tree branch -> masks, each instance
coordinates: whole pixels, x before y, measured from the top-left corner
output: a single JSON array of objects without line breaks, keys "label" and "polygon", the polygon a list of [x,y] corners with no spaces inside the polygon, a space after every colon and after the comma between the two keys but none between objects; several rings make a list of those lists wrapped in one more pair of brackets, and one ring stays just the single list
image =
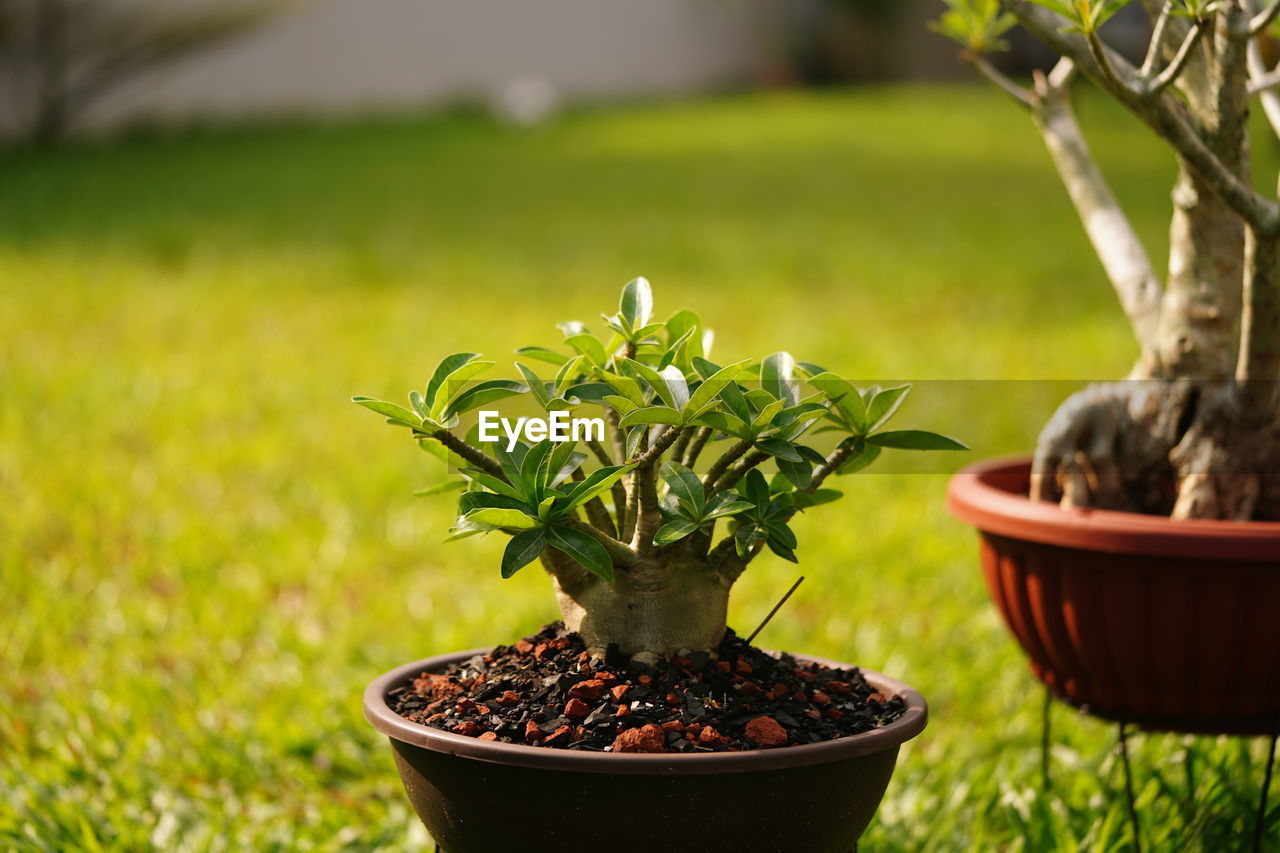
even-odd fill
[{"label": "tree branch", "polygon": [[1185,109],[1166,93],[1151,93],[1146,91],[1136,70],[1117,54],[1098,42],[1096,46],[1116,81],[1108,79],[1093,55],[1094,50],[1083,36],[1066,30],[1069,23],[1065,18],[1028,0],[999,0],[1003,9],[1013,14],[1026,29],[1051,48],[1075,61],[1081,70],[1094,79],[1169,143],[1204,179],[1225,202],[1260,233],[1270,235],[1280,231],[1280,205],[1255,193],[1247,181],[1224,163],[1199,136],[1188,122]]},{"label": "tree branch", "polygon": [[699,456],[713,434],[714,430],[710,427],[700,427],[686,450],[681,463],[686,467],[691,468],[695,465]]},{"label": "tree branch", "polygon": [[1241,395],[1246,414],[1258,418],[1274,418],[1276,387],[1280,378],[1280,247],[1276,238],[1259,235],[1250,230],[1246,233],[1246,265],[1241,322],[1241,343],[1236,376],[1242,386]]},{"label": "tree branch", "polygon": [[1153,357],[1157,347],[1162,288],[1140,239],[1117,201],[1093,158],[1071,107],[1068,88],[1074,72],[1074,62],[1063,58],[1047,77],[1037,72],[1035,80],[1033,118],[1078,215],[1130,322],[1145,357]]},{"label": "tree branch", "polygon": [[967,54],[963,55],[966,61],[1001,91],[1024,108],[1031,109],[1033,104],[1032,95],[1030,91],[1019,85],[993,66],[980,54]]},{"label": "tree branch", "polygon": [[[1257,89],[1264,113],[1274,133],[1280,136],[1280,94],[1270,90],[1270,85]],[[1274,74],[1280,81],[1280,68],[1268,72],[1261,54],[1261,50],[1256,40],[1250,40],[1247,47],[1247,60],[1250,73],[1254,81],[1260,81]]]},{"label": "tree branch", "polygon": [[1161,73],[1149,79],[1149,93],[1154,94],[1161,93],[1175,81],[1185,68],[1190,57],[1192,50],[1206,30],[1203,22],[1197,21],[1191,27],[1176,53]]},{"label": "tree branch", "polygon": [[444,446],[476,467],[506,482],[507,478],[499,463],[488,456],[477,448],[458,438],[447,430],[438,430],[429,436],[440,441]]},{"label": "tree branch", "polygon": [[1250,19],[1248,27],[1248,38],[1254,38],[1264,33],[1276,19],[1277,14],[1280,14],[1280,0],[1273,0],[1268,6]]},{"label": "tree branch", "polygon": [[[600,499],[596,497],[589,500],[583,506],[590,523],[598,529],[610,536],[616,536],[614,524]],[[572,479],[576,482],[581,482],[586,479],[580,466],[572,473]]]},{"label": "tree branch", "polygon": [[592,536],[602,545],[608,553],[614,565],[626,568],[634,567],[639,562],[636,552],[630,547],[591,525],[574,518],[570,518],[558,523]]},{"label": "tree branch", "polygon": [[1152,35],[1149,42],[1147,52],[1139,72],[1141,76],[1150,78],[1155,72],[1155,68],[1164,47],[1164,41],[1173,8],[1173,0],[1165,0],[1154,22]]},{"label": "tree branch", "polygon": [[632,538],[633,546],[640,555],[647,556],[654,552],[653,537],[661,525],[661,515],[657,490],[657,462],[664,452],[683,434],[692,431],[691,427],[678,428],[672,427],[661,434],[650,449],[637,459],[636,478],[636,490],[640,496],[634,533]]},{"label": "tree branch", "polygon": [[758,466],[770,458],[769,454],[760,450],[753,450],[738,461],[734,466],[717,480],[713,493],[726,491],[732,488],[752,469]]},{"label": "tree branch", "polygon": [[728,468],[734,462],[753,447],[750,439],[741,439],[726,450],[724,454],[714,463],[703,478],[702,482],[705,489],[710,491],[720,477]]},{"label": "tree branch", "polygon": [[[611,494],[614,505],[616,524],[619,534],[623,529],[626,522],[627,490],[620,478],[611,487]],[[609,455],[607,451],[599,441],[588,439],[585,443],[603,467],[610,467],[617,464]]]},{"label": "tree branch", "polygon": [[843,443],[828,455],[825,462],[814,471],[810,484],[806,490],[811,493],[817,490],[826,479],[840,468],[849,458],[852,454],[852,447]]}]

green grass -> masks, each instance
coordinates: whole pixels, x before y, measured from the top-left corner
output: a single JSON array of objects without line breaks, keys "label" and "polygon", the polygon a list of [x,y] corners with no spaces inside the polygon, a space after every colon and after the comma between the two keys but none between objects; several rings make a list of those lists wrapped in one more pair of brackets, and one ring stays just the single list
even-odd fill
[{"label": "green grass", "polygon": [[[41,154],[0,154],[0,849],[420,849],[427,842],[399,789],[385,744],[359,717],[359,693],[371,676],[417,656],[511,640],[556,615],[546,580],[533,570],[500,582],[497,540],[440,545],[450,507],[409,495],[436,476],[426,456],[346,400],[352,394],[397,395],[421,383],[439,355],[467,347],[499,355],[520,344],[555,341],[557,319],[592,319],[636,273],[653,280],[662,312],[691,306],[713,321],[724,359],[786,349],[857,378],[1075,380],[1124,374],[1135,349],[1033,129],[993,93],[966,88],[748,97],[580,112],[532,133],[502,129],[475,115],[206,133]],[[865,851],[1128,850],[1112,729],[1059,708],[1054,794],[1037,797],[1039,692],[983,591],[973,533],[944,513],[942,473],[910,474],[883,472],[842,481],[849,500],[797,521],[806,583],[762,637],[769,645],[848,659],[911,681],[932,703],[931,727],[906,749]],[[1139,793],[1151,849],[1231,850],[1243,847],[1261,777],[1262,744],[1144,735],[1138,743]],[[1094,143],[1157,258],[1163,251],[1171,161],[1152,138],[1113,108],[1091,100],[1082,109]],[[924,383],[912,419],[971,440],[980,455],[1027,443],[1054,400],[1033,383],[987,386],[983,406],[926,405],[958,386]],[[796,575],[791,564],[762,558],[737,590],[730,622],[749,629]],[[1184,755],[1195,755],[1195,794],[1184,783]],[[1280,809],[1272,807],[1270,841],[1280,846]]]}]

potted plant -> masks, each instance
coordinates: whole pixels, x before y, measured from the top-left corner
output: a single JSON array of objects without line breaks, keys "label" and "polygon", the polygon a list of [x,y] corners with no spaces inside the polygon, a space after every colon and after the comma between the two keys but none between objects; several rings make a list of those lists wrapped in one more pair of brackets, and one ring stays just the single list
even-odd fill
[{"label": "potted plant", "polygon": [[[1067,400],[1042,431],[1033,458],[983,462],[952,479],[950,509],[981,529],[983,561],[991,596],[1030,657],[1033,670],[1057,696],[1100,715],[1174,730],[1272,733],[1280,719],[1280,634],[1274,626],[1280,580],[1280,206],[1273,194],[1256,190],[1250,171],[1250,102],[1258,97],[1272,130],[1280,129],[1280,74],[1265,67],[1259,43],[1274,26],[1280,1],[1255,10],[1246,0],[1142,0],[1153,29],[1144,58],[1132,63],[1107,45],[1102,27],[1125,0],[949,0],[938,29],[964,45],[963,58],[1028,112],[1042,137],[1135,333],[1140,353],[1127,381],[1094,384]],[[1160,277],[1091,155],[1069,100],[1072,81],[1082,74],[1170,145],[1177,165],[1167,276]],[[1062,56],[1056,67],[1024,87],[997,70],[985,57],[1017,23]]]},{"label": "potted plant", "polygon": [[[885,449],[962,450],[959,442],[927,431],[883,429],[909,392],[907,387],[857,389],[831,372],[783,353],[722,366],[710,360],[711,334],[689,310],[654,323],[650,286],[639,278],[626,286],[602,340],[579,323],[561,323],[567,352],[532,346],[516,350],[521,381],[474,379],[494,364],[468,352],[444,358],[423,391],[410,392],[408,406],[355,397],[450,465],[453,477],[426,492],[460,491],[454,536],[508,535],[500,567],[505,578],[538,561],[553,582],[563,622],[512,645],[433,657],[397,668],[375,680],[365,693],[365,717],[390,738],[407,792],[433,836],[450,852],[532,850],[848,850],[855,844],[884,794],[900,744],[923,730],[927,708],[919,694],[898,680],[831,661],[761,653],[726,628],[727,601],[734,582],[765,550],[794,562],[798,543],[789,523],[796,514],[838,499],[829,478],[863,469]],[[488,407],[500,401],[534,403],[543,416],[518,417]],[[823,431],[837,434],[834,448],[823,454],[804,442]],[[555,368],[550,380],[534,372],[536,361]]]}]

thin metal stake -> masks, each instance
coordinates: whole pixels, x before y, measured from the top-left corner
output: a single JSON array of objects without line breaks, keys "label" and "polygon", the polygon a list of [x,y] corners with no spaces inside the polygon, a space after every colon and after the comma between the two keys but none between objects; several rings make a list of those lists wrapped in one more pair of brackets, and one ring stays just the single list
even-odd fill
[{"label": "thin metal stake", "polygon": [[768,614],[762,622],[750,635],[745,642],[749,645],[793,594],[805,578],[801,575],[797,580],[778,602]]},{"label": "thin metal stake", "polygon": [[1277,741],[1280,737],[1280,718],[1278,718],[1269,741],[1269,748],[1262,789],[1256,817],[1253,843],[1252,848],[1253,853],[1261,853],[1266,819],[1269,790],[1273,774]]},{"label": "thin metal stake", "polygon": [[1041,755],[1041,773],[1042,791],[1047,796],[1051,786],[1050,769],[1051,719],[1052,695],[1046,686],[1044,693],[1044,700],[1042,712]]},{"label": "thin metal stake", "polygon": [[1119,724],[1119,743],[1123,765],[1128,809],[1132,832],[1135,853],[1142,853],[1142,849],[1139,820],[1136,809],[1129,755],[1127,746],[1126,723],[1122,720]]}]

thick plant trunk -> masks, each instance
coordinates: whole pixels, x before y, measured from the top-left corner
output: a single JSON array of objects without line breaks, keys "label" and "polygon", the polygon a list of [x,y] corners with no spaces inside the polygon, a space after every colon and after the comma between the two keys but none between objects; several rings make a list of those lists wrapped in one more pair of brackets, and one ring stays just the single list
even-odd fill
[{"label": "thick plant trunk", "polygon": [[719,643],[726,631],[727,607],[731,583],[705,563],[689,563],[646,572],[619,573],[612,583],[581,573],[566,574],[558,565],[553,570],[557,598],[566,627],[580,634],[592,655],[603,656],[611,645],[616,645],[620,652],[650,663],[683,651],[710,650]]}]

